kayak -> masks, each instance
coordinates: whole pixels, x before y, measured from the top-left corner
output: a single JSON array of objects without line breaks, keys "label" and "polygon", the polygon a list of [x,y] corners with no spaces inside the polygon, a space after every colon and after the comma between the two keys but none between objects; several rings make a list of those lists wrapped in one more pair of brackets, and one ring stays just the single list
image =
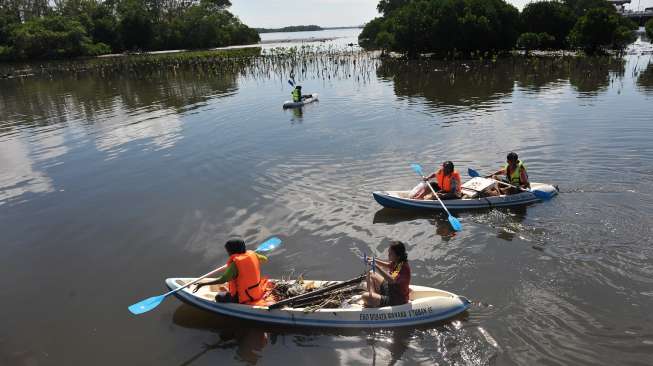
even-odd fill
[{"label": "kayak", "polygon": [[[506,207],[526,205],[541,201],[534,193],[524,191],[516,194],[485,197],[470,197],[466,195],[461,199],[452,199],[443,201],[449,210],[464,210],[499,207]],[[374,198],[382,207],[402,209],[444,210],[437,200],[410,199],[410,191],[376,191],[372,193]],[[531,189],[546,192],[551,196],[556,195],[558,191],[556,187],[548,184],[538,183],[531,183]]]},{"label": "kayak", "polygon": [[284,102],[283,107],[284,109],[295,108],[300,108],[305,105],[308,104],[318,101],[318,94],[313,92],[312,97],[304,99],[300,102],[298,102],[288,101]]},{"label": "kayak", "polygon": [[[466,311],[471,305],[470,301],[465,298],[446,291],[427,287],[410,285],[410,300],[407,304],[377,308],[367,308],[362,306],[362,300],[353,298],[351,303],[343,303],[341,307],[312,310],[302,307],[285,307],[269,309],[268,305],[259,306],[230,303],[216,303],[215,298],[221,286],[203,286],[197,293],[193,293],[191,289],[186,288],[174,293],[180,300],[194,306],[222,315],[267,323],[297,326],[340,328],[386,328],[412,326],[449,319]],[[194,279],[188,278],[168,278],[166,282],[167,287],[174,290]],[[303,285],[309,283],[314,286],[342,283],[338,281],[310,281],[304,280]],[[278,280],[267,280],[273,283]]]}]

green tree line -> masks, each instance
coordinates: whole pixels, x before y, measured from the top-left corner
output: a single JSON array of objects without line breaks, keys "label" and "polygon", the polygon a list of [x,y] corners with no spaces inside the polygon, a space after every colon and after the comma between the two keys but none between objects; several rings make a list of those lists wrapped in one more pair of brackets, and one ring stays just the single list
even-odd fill
[{"label": "green tree line", "polygon": [[231,5],[230,0],[0,0],[0,60],[13,60],[60,58],[96,55],[129,51],[147,51],[173,49],[196,49],[255,43],[260,40],[257,32],[245,25],[227,10]]},{"label": "green tree line", "polygon": [[376,8],[383,15],[374,19],[366,25],[359,37],[359,44],[365,48],[399,52],[412,57],[426,53],[435,53],[443,55],[467,55],[479,52],[492,52],[497,53],[518,48],[528,51],[534,49],[581,49],[589,53],[596,53],[608,49],[622,50],[635,39],[636,24],[617,13],[615,8],[605,0],[553,0],[532,2],[526,5],[521,13],[513,6],[502,0],[381,0]]},{"label": "green tree line", "polygon": [[652,40],[653,42],[653,19],[650,19],[645,25],[646,35],[647,33],[648,38]]},{"label": "green tree line", "polygon": [[289,32],[312,31],[320,31],[324,29],[320,26],[314,25],[299,25],[297,26],[290,26],[279,28],[255,28],[258,33],[262,33],[283,32]]}]

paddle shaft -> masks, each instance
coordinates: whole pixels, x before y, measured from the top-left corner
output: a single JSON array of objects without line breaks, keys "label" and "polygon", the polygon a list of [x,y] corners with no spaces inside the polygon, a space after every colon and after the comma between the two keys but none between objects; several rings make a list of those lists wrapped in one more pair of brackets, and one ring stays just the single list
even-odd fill
[{"label": "paddle shaft", "polygon": [[430,182],[426,181],[426,183],[433,193],[441,205],[442,207],[448,215],[449,216],[451,216],[450,212],[448,210],[442,201],[439,197],[439,196],[435,191],[431,185]]},{"label": "paddle shaft", "polygon": [[227,266],[225,265],[222,266],[202,276],[197,278],[190,282],[176,289],[172,290],[162,296],[166,297],[179,291],[191,285],[196,283],[201,280],[213,274],[222,270]]},{"label": "paddle shaft", "polygon": [[505,186],[515,188],[523,191],[530,192],[531,192],[531,190],[523,188],[523,187],[516,186],[493,178],[489,178]]},{"label": "paddle shaft", "polygon": [[268,309],[274,309],[279,308],[286,305],[290,305],[301,300],[321,294],[325,293],[329,291],[348,286],[361,281],[366,277],[366,273],[362,275],[347,281],[342,282],[300,295],[283,300],[270,305]]}]

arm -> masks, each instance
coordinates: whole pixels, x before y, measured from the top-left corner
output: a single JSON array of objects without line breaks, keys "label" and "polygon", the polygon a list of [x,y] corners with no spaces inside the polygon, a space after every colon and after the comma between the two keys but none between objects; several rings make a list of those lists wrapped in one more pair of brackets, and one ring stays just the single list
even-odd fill
[{"label": "arm", "polygon": [[[389,261],[385,261],[375,258],[375,262],[377,266],[377,268],[389,268],[391,263]],[[370,262],[371,264],[371,259]]]},{"label": "arm", "polygon": [[429,175],[430,176],[424,177],[424,181],[427,181],[431,179],[436,177],[438,172],[441,170],[439,168],[438,170]]},{"label": "arm", "polygon": [[520,175],[520,180],[522,184],[523,188],[524,187],[530,188],[530,184],[526,170],[527,169],[522,169]]},{"label": "arm", "polygon": [[207,285],[221,284],[229,281],[233,279],[238,276],[238,271],[235,263],[231,263],[227,268],[225,272],[218,278],[212,281],[200,283],[198,283],[193,291],[194,292],[198,291],[201,287]]},{"label": "arm", "polygon": [[501,168],[501,169],[485,177],[488,178],[489,178],[493,176],[501,175],[505,175],[506,173],[505,168]]},{"label": "arm", "polygon": [[394,281],[390,274],[389,274],[384,270],[378,266],[377,267],[377,273],[379,273],[388,283],[392,283]]}]

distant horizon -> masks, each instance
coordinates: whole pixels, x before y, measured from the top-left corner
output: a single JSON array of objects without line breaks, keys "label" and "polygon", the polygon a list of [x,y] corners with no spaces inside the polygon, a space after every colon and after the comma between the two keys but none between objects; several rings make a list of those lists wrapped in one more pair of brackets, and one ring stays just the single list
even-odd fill
[{"label": "distant horizon", "polygon": [[[299,25],[317,25],[323,28],[344,27],[357,27],[363,25],[379,15],[376,9],[379,0],[303,0],[288,7],[288,1],[278,0],[232,0],[230,11],[241,19],[244,23],[253,28],[280,28]],[[648,7],[653,7],[653,0],[632,0],[631,4],[625,7],[630,10],[637,10],[639,4],[640,11]],[[505,0],[520,10],[533,0]],[[292,19],[302,19],[296,22]]]}]

